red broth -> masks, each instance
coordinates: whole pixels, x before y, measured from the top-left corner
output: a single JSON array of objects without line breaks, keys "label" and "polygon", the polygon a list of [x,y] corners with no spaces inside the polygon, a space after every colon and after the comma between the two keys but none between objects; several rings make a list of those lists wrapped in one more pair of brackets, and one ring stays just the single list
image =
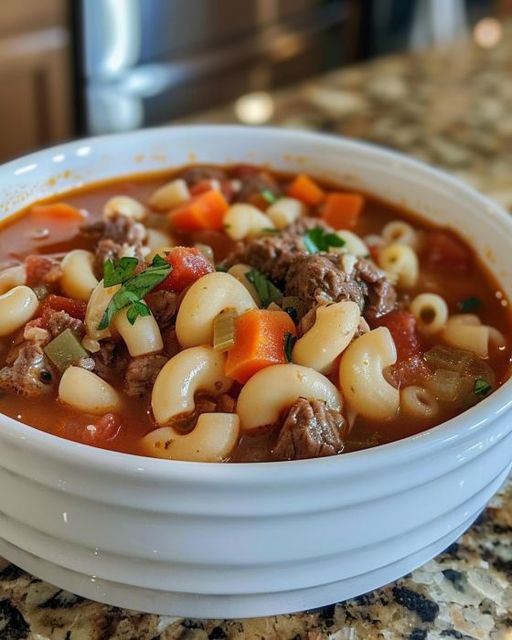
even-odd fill
[{"label": "red broth", "polygon": [[[506,346],[500,349],[491,349],[487,363],[496,375],[493,390],[503,384],[510,375],[510,349],[511,321],[508,302],[498,284],[486,271],[470,247],[450,230],[443,230],[442,238],[454,239],[468,259],[468,266],[461,270],[436,264],[435,250],[439,241],[435,228],[413,213],[365,194],[364,210],[352,231],[362,237],[381,233],[385,224],[393,220],[403,220],[412,225],[421,241],[419,279],[413,288],[399,291],[399,303],[404,309],[415,295],[426,291],[440,294],[448,304],[450,314],[461,313],[468,304],[484,324],[489,324],[506,336]],[[39,397],[29,397],[7,392],[0,393],[0,412],[46,432],[113,450],[141,454],[140,439],[155,427],[150,405],[150,393],[141,398],[123,395],[124,409],[119,417],[119,424],[107,425],[107,438],[94,441],[89,425],[97,426],[97,418],[86,415],[59,402],[56,389],[52,393]],[[11,217],[0,225],[0,267],[22,262],[26,256],[35,254],[60,256],[73,249],[80,248],[95,251],[95,241],[80,234],[81,219],[74,219],[64,222],[60,219],[37,221],[28,209]],[[344,451],[353,451],[395,441],[432,427],[460,413],[461,408],[449,403],[440,403],[440,410],[434,418],[416,419],[399,414],[391,420],[381,423],[358,417],[351,429],[344,427]],[[153,191],[180,172],[173,172],[163,175],[139,175],[99,184],[93,184],[60,196],[57,200],[87,212],[84,222],[100,221],[104,202],[118,194],[128,195],[146,204]],[[276,437],[276,426],[264,430],[257,435],[243,436],[230,456],[230,461],[272,461],[271,450]],[[198,242],[214,247],[216,261],[223,260],[236,244],[222,231],[203,230],[191,233],[174,232],[177,243],[188,245]],[[164,213],[150,213],[146,225],[166,229],[169,223]],[[0,368],[6,364],[6,358],[14,337],[0,338]],[[437,336],[421,339],[422,353],[441,341]],[[293,177],[273,174],[279,185],[285,189]],[[240,178],[239,168],[226,168],[228,178]],[[319,215],[319,207],[310,207],[310,214]],[[113,382],[122,390],[123,382],[121,377]],[[322,184],[324,191],[341,189]],[[236,396],[239,385],[230,394]],[[255,204],[266,206],[261,200]]]}]

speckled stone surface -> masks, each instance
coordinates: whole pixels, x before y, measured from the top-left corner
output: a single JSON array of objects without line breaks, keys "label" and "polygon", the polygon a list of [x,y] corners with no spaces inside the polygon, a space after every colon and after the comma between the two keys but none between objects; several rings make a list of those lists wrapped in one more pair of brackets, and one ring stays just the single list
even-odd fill
[{"label": "speckled stone surface", "polygon": [[[138,614],[90,602],[42,582],[0,559],[0,640],[222,640],[446,640],[512,640],[512,485],[508,485],[495,499],[471,529],[445,553],[403,579],[380,590],[343,603],[310,612],[242,621],[200,621]],[[275,94],[275,113],[271,123],[284,126],[317,129],[362,138],[405,151],[455,173],[512,209],[512,25],[507,26],[501,46],[487,51],[462,42],[444,51],[389,58],[327,75]],[[231,106],[196,117],[195,121],[231,122],[237,120]]]}]

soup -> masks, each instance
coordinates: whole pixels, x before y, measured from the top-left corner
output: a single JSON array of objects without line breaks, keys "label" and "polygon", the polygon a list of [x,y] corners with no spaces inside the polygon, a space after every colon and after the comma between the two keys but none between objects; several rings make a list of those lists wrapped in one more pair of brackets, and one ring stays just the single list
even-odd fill
[{"label": "soup", "polygon": [[340,454],[398,440],[439,424],[481,401],[506,380],[510,372],[510,320],[507,300],[465,242],[448,229],[430,226],[414,215],[366,194],[351,192],[304,175],[289,176],[246,165],[225,168],[193,166],[165,175],[143,175],[90,186],[30,207],[5,221],[0,228],[0,412],[55,435],[102,448],[168,459],[222,462],[291,460]]}]

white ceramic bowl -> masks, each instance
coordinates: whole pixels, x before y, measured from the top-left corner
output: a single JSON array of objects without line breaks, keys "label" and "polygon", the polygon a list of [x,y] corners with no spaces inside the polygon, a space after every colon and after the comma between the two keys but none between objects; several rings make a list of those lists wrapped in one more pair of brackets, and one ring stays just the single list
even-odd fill
[{"label": "white ceramic bowl", "polygon": [[[27,570],[76,593],[105,602],[144,611],[200,617],[248,617],[311,608],[365,592],[399,577],[443,550],[467,528],[507,476],[512,460],[511,381],[497,392],[457,418],[417,436],[370,450],[323,459],[263,464],[206,464],[157,460],[99,450],[68,442],[0,415],[0,553]],[[0,168],[0,216],[4,217],[35,199],[92,181],[194,162],[267,164],[277,169],[306,172],[373,193],[422,213],[427,218],[456,228],[475,248],[512,299],[511,239],[512,223],[504,211],[460,182],[411,159],[371,146],[339,138],[285,130],[203,126],[156,129],[74,142],[25,157]]]}]

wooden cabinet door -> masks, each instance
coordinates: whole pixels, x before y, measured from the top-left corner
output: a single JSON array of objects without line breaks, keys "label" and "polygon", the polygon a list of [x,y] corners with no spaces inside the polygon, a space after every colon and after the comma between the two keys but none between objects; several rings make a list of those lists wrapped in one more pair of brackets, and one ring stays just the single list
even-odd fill
[{"label": "wooden cabinet door", "polygon": [[46,0],[41,4],[47,8],[47,13],[40,16],[40,22],[45,28],[23,31],[24,22],[33,28],[33,15],[27,17],[12,9],[12,0],[3,0],[0,4],[0,161],[5,160],[72,136],[71,98],[69,35],[63,13],[64,2]]}]

